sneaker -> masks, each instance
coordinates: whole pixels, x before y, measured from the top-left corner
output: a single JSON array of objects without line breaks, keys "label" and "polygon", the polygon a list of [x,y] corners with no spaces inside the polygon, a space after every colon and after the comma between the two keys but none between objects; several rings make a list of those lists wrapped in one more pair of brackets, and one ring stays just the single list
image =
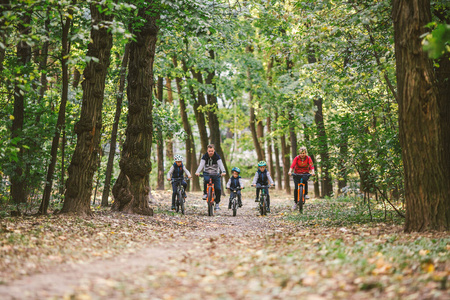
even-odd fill
[{"label": "sneaker", "polygon": [[267,207],[267,212],[270,213],[270,207]]},{"label": "sneaker", "polygon": [[304,198],[306,199],[309,199],[309,196],[307,195],[306,194]]},{"label": "sneaker", "polygon": [[229,209],[231,209],[231,201],[229,201],[228,208]]},{"label": "sneaker", "polygon": [[242,207],[242,202],[239,202],[238,205],[238,207]]},{"label": "sneaker", "polygon": [[216,210],[220,210],[219,204],[217,203],[216,202],[215,209]]},{"label": "sneaker", "polygon": [[204,200],[208,199],[207,198],[207,194],[204,194],[202,198]]},{"label": "sneaker", "polygon": [[255,202],[259,202],[259,198],[255,198]]},{"label": "sneaker", "polygon": [[295,203],[292,209],[295,210],[297,210],[298,206],[297,203]]},{"label": "sneaker", "polygon": [[183,195],[185,199],[187,198],[187,194],[185,192],[184,195]]},{"label": "sneaker", "polygon": [[172,205],[171,210],[176,210],[176,208],[177,207],[173,206]]}]

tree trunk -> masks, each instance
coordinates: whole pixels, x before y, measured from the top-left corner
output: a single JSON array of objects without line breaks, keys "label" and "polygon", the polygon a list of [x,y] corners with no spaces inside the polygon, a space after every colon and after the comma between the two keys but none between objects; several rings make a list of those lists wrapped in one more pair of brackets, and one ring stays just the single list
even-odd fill
[{"label": "tree trunk", "polygon": [[288,113],[289,121],[289,133],[291,148],[291,155],[292,159],[296,157],[298,153],[297,146],[298,141],[297,140],[297,136],[295,130],[294,123],[295,121],[293,117],[293,113],[292,112],[293,108],[290,108],[290,112]]},{"label": "tree trunk", "polygon": [[92,20],[91,38],[91,42],[88,47],[88,51],[87,56],[97,58],[98,62],[91,60],[86,66],[83,74],[85,79],[82,83],[83,95],[80,120],[77,123],[74,130],[77,135],[77,142],[68,171],[68,178],[66,184],[66,190],[64,203],[61,213],[67,213],[71,212],[79,214],[91,214],[90,203],[94,173],[97,169],[100,149],[100,140],[102,124],[102,108],[106,76],[110,60],[110,52],[112,45],[112,35],[111,31],[100,25],[104,22],[108,22],[112,21],[112,15],[99,12],[98,3],[92,3],[90,8]]},{"label": "tree trunk", "polygon": [[[280,161],[279,144],[279,143],[276,137],[274,140],[275,164],[277,172],[277,181],[278,189],[281,190],[282,190],[282,170]],[[278,121],[278,113],[279,112],[275,111],[275,123],[279,122]]]},{"label": "tree trunk", "polygon": [[139,8],[138,16],[143,24],[136,33],[136,41],[130,42],[130,54],[127,92],[129,105],[129,114],[127,120],[126,138],[123,147],[120,163],[120,174],[113,188],[114,202],[112,209],[118,211],[148,215],[153,215],[153,209],[149,207],[149,197],[150,191],[149,176],[151,169],[151,153],[153,129],[152,111],[153,107],[152,92],[154,87],[153,66],[158,30],[157,21],[160,15],[155,12],[157,1],[149,1],[147,6]]},{"label": "tree trunk", "polygon": [[[157,137],[157,151],[158,167],[157,186],[157,190],[164,190],[165,175],[164,172],[164,144],[163,139],[162,128],[158,128]],[[157,90],[157,98],[159,102],[158,105],[163,105],[163,88],[164,86],[163,81],[163,77],[159,76],[158,79],[156,92]]]},{"label": "tree trunk", "polygon": [[398,90],[399,132],[404,168],[406,211],[405,231],[444,230],[450,230],[450,192],[448,155],[443,154],[446,150],[444,134],[448,134],[449,129],[443,127],[447,122],[448,115],[443,116],[450,95],[440,94],[434,71],[432,62],[422,50],[421,37],[428,30],[425,26],[431,21],[430,0],[393,0],[394,34]]},{"label": "tree trunk", "polygon": [[284,181],[285,189],[286,193],[289,194],[291,193],[290,181],[290,177],[289,176],[288,171],[290,168],[290,160],[289,149],[286,143],[286,139],[284,134],[282,135],[281,136],[281,141],[283,168]]},{"label": "tree trunk", "polygon": [[324,121],[323,116],[322,103],[322,99],[319,97],[314,100],[314,104],[317,109],[315,113],[315,121],[317,129],[317,137],[319,141],[319,153],[321,160],[321,164],[322,192],[322,196],[331,196],[333,192],[332,184],[332,180],[330,172],[331,168],[331,164],[328,149],[328,144]]},{"label": "tree trunk", "polygon": [[[26,202],[28,193],[27,181],[23,173],[26,162],[23,161],[24,151],[23,143],[20,140],[17,144],[19,149],[18,160],[15,164],[13,173],[11,176],[11,194],[13,201],[17,204]],[[12,139],[18,138],[23,136],[23,132],[25,103],[25,95],[28,93],[20,87],[22,83],[15,80],[14,97],[14,110],[13,115],[14,119],[12,123]],[[17,78],[21,78],[28,72],[26,69],[31,60],[31,47],[27,44],[25,40],[20,40],[17,45],[17,54],[18,64],[20,67],[19,74],[17,74]],[[29,13],[25,13],[23,19],[19,22],[18,27],[19,33],[24,36],[26,36],[31,33],[31,25],[30,27],[31,18]]]},{"label": "tree trunk", "polygon": [[[317,169],[316,169],[315,174],[314,181],[314,194],[317,198],[321,197],[320,191],[319,180],[319,173]],[[308,149],[310,145],[310,139],[306,124],[303,124],[304,130],[305,128],[304,132],[305,140],[307,144]],[[313,153],[309,152],[308,153],[315,167],[316,168],[317,167],[316,162],[315,156]]]},{"label": "tree trunk", "polygon": [[[173,141],[171,137],[168,137],[166,140],[166,156],[169,160],[169,161],[173,159],[174,155],[173,148]],[[167,104],[168,103],[171,105],[173,105],[173,95],[171,83],[172,78],[168,77],[166,77],[167,100]]]},{"label": "tree trunk", "polygon": [[[186,167],[193,175],[197,167],[197,160],[195,150],[195,145],[191,126],[188,119],[186,105],[183,93],[182,92],[182,80],[179,76],[175,78],[179,98],[180,112],[183,124],[183,127],[186,133],[187,138],[185,148],[186,146]],[[200,191],[200,186],[199,179],[197,176],[193,176],[192,181],[192,191]],[[176,57],[171,57],[175,68],[177,68],[178,63]]]},{"label": "tree trunk", "polygon": [[[62,88],[61,101],[55,131],[52,142],[50,163],[48,168],[45,187],[44,189],[42,201],[39,210],[39,214],[47,214],[47,211],[53,186],[53,178],[56,164],[61,131],[65,123],[65,114],[68,97],[69,83],[69,79],[68,60],[70,51],[69,34],[72,22],[72,18],[67,16],[62,29],[62,41],[61,58]],[[72,16],[72,10],[69,9],[69,15]]]},{"label": "tree trunk", "polygon": [[120,119],[122,109],[122,105],[124,93],[127,69],[129,58],[129,54],[130,44],[126,44],[121,65],[119,75],[120,73],[119,86],[118,91],[116,97],[116,107],[115,112],[114,121],[111,134],[110,146],[106,171],[105,178],[104,189],[103,189],[101,206],[106,208],[109,204],[109,198],[111,182],[114,164],[115,152],[116,154],[117,135]]},{"label": "tree trunk", "polygon": [[[197,125],[199,132],[201,144],[200,157],[207,152],[208,140],[208,136],[206,126],[205,114],[204,114],[203,110],[206,106],[205,95],[200,88],[198,92],[196,98],[195,92],[192,85],[188,88],[190,88],[192,96],[194,100],[194,105],[193,105],[195,117],[197,122]],[[203,85],[203,78],[201,73],[196,71],[191,67],[191,72],[193,76],[198,82],[199,84]],[[183,68],[187,74],[187,67],[185,62],[183,62]]]},{"label": "tree trunk", "polygon": [[[207,95],[208,104],[210,108],[208,111],[210,134],[212,143],[215,145],[215,149],[221,158],[226,172],[225,179],[226,183],[230,177],[228,170],[226,157],[221,146],[220,126],[217,114],[218,112],[218,105],[217,98],[215,94],[217,90],[215,82],[215,69],[207,70],[208,74],[205,80],[206,84],[213,87],[213,93]],[[209,58],[214,62],[215,58],[215,54],[213,50],[209,50]],[[222,193],[224,193],[226,189],[222,188]]]},{"label": "tree trunk", "polygon": [[276,178],[276,173],[277,173],[274,167],[273,160],[273,155],[272,138],[270,138],[271,128],[271,118],[270,116],[266,118],[267,128],[267,134],[269,138],[267,140],[267,162],[269,169],[270,175],[271,173],[272,178]]},{"label": "tree trunk", "polygon": [[346,162],[349,156],[348,153],[348,128],[347,121],[348,116],[346,116],[346,119],[341,121],[340,128],[340,135],[339,148],[338,171],[338,194],[340,194],[343,188],[347,186],[347,166]]}]

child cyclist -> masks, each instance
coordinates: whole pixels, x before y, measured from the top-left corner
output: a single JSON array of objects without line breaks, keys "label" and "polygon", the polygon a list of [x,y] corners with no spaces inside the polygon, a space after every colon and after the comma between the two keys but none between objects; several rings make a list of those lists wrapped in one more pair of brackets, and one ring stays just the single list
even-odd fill
[{"label": "child cyclist", "polygon": [[[233,188],[239,188],[243,189],[244,185],[239,175],[240,173],[240,169],[236,167],[233,168],[232,169],[232,175],[229,180],[227,184],[227,189],[231,189],[230,197],[229,202],[228,209],[231,209],[231,200],[234,196]],[[240,207],[242,207],[241,195],[241,191],[237,189],[238,205]]]},{"label": "child cyclist", "polygon": [[[300,147],[299,151],[299,155],[295,157],[288,173],[290,176],[292,173],[299,174],[308,174],[315,175],[313,163],[311,158],[307,155],[307,151],[306,147]],[[300,182],[301,178],[303,178],[303,182],[305,185],[305,199],[309,199],[308,192],[308,176],[293,176],[294,182],[294,204],[295,202],[294,209],[298,208],[297,207],[298,195],[298,185]]]},{"label": "child cyclist", "polygon": [[[267,165],[265,161],[260,161],[258,164],[258,169],[253,179],[252,186],[256,186],[257,187],[263,185],[269,186],[274,185],[274,182],[271,177],[269,172],[266,168],[266,164]],[[270,197],[269,193],[268,188],[264,188],[267,195],[267,206],[268,204],[267,210],[270,214]],[[260,189],[257,188],[256,193],[256,197],[255,202],[259,202],[259,195]]]},{"label": "child cyclist", "polygon": [[[184,189],[185,191],[187,187],[187,183],[184,179],[184,173],[186,174],[188,178],[192,178],[190,173],[182,163],[183,159],[184,158],[180,155],[175,155],[174,158],[174,163],[171,167],[167,175],[167,180],[170,181],[173,179],[178,179],[182,179],[181,184],[183,185]],[[173,194],[172,195],[172,210],[175,210],[175,200],[177,189],[177,182],[174,180],[172,183]],[[184,193],[183,197],[186,198],[186,193]]]}]

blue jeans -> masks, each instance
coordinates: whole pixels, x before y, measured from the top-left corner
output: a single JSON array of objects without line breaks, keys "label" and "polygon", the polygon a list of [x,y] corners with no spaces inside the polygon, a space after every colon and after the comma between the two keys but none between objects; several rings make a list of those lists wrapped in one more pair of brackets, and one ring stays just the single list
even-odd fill
[{"label": "blue jeans", "polygon": [[221,177],[218,175],[210,175],[205,173],[203,174],[204,182],[204,194],[206,194],[207,189],[207,185],[209,182],[210,178],[212,178],[212,181],[214,185],[215,195],[215,201],[217,204],[220,203],[221,191]]},{"label": "blue jeans", "polygon": [[308,174],[296,175],[293,176],[294,186],[294,202],[297,203],[298,199],[298,185],[302,178],[302,183],[306,186],[304,187],[305,193],[306,196],[308,193],[308,179],[310,175]]}]

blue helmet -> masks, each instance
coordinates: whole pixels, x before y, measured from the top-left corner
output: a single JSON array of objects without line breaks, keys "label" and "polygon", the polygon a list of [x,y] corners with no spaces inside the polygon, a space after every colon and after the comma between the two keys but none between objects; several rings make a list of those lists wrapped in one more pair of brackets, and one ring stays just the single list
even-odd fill
[{"label": "blue helmet", "polygon": [[235,171],[239,174],[240,173],[240,169],[237,167],[233,167],[232,170],[233,173]]},{"label": "blue helmet", "polygon": [[265,161],[262,161],[258,162],[258,167],[265,166],[267,165]]}]

